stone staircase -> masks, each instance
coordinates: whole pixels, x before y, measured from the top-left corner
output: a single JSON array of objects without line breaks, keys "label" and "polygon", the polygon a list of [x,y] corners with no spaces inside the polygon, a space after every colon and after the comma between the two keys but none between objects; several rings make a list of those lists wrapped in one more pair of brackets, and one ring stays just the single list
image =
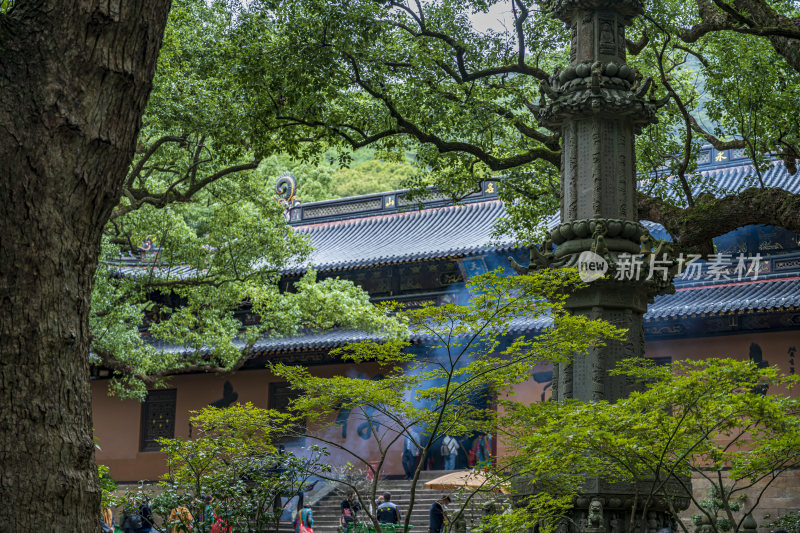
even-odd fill
[{"label": "stone staircase", "polygon": [[[447,471],[423,471],[420,476],[417,486],[410,524],[414,526],[413,533],[427,533],[429,524],[429,510],[432,503],[445,495],[455,496],[450,492],[437,490],[427,490],[424,486],[425,482],[448,473]],[[314,533],[336,533],[341,515],[341,502],[345,496],[345,490],[337,491],[331,493],[312,506],[314,518]],[[409,509],[411,482],[406,480],[398,480],[390,479],[381,481],[378,486],[378,495],[388,490],[392,495],[392,501],[397,504],[401,514],[401,523],[405,518],[405,514]],[[363,522],[368,520],[363,510],[358,519]],[[477,509],[473,511],[467,515],[480,513]],[[451,509],[461,506],[451,505]]]}]

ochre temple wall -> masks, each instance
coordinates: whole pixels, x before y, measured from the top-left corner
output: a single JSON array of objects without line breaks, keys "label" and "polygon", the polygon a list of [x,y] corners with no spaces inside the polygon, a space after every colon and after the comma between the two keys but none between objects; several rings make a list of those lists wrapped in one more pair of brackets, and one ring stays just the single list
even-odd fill
[{"label": "ochre temple wall", "polygon": [[[650,358],[670,357],[674,360],[690,358],[696,360],[712,357],[728,357],[740,360],[746,360],[750,357],[751,346],[755,344],[760,348],[763,361],[770,365],[778,365],[783,372],[790,374],[798,372],[800,363],[800,331],[781,331],[764,333],[745,333],[733,335],[652,341],[646,342],[646,356]],[[791,354],[797,352],[797,358]]]},{"label": "ochre temple wall", "polygon": [[[155,480],[166,471],[165,456],[159,452],[140,452],[141,403],[133,400],[121,400],[107,395],[107,380],[96,380],[92,382],[94,428],[96,437],[101,448],[96,454],[97,462],[109,466],[112,477],[120,481]],[[208,374],[196,374],[171,377],[170,388],[177,388],[175,416],[175,437],[189,438],[190,412],[199,410],[222,397],[224,381],[229,381],[238,395],[237,403],[250,402],[257,407],[268,408],[269,384],[283,381],[270,374],[267,370],[245,370],[229,376],[220,376]],[[341,437],[342,429],[338,427],[327,430],[324,435],[347,445],[350,449],[363,451],[372,461],[377,458],[370,455],[369,441],[358,436],[357,428],[363,420],[353,413],[348,422],[348,431],[346,443]],[[325,376],[354,373],[353,365],[331,365],[310,368],[314,375]],[[391,462],[384,468],[387,473],[401,473],[400,459],[402,452],[402,440],[390,451]],[[370,377],[377,373],[376,365],[359,365],[357,372]],[[338,458],[342,458],[341,454],[331,454],[332,463]],[[290,443],[286,448],[293,449]],[[344,462],[353,460],[349,457]]]},{"label": "ochre temple wall", "polygon": [[[102,449],[97,451],[97,461],[110,467],[113,478],[121,481],[154,480],[165,472],[165,458],[160,452],[140,452],[141,403],[131,400],[120,401],[107,395],[107,380],[97,380],[92,383],[94,424],[98,442]],[[770,364],[777,364],[786,373],[792,372],[794,366],[789,351],[793,347],[800,349],[800,332],[785,331],[698,338],[651,341],[646,344],[647,357],[669,357],[675,359],[731,356],[740,360],[750,357],[751,344],[760,346],[763,359]],[[268,407],[269,383],[281,381],[265,370],[245,370],[230,376],[196,374],[173,377],[170,386],[177,389],[175,428],[175,437],[189,437],[189,411],[201,409],[222,396],[224,381],[230,381],[240,403],[251,402],[258,407]],[[347,440],[341,438],[342,428],[338,426],[325,430],[324,437],[341,443],[371,460],[377,460],[377,455],[372,448],[372,440],[360,437],[357,430],[363,421],[354,411],[348,420]],[[552,365],[541,365],[536,368],[537,380],[532,379],[517,388],[515,399],[526,402],[540,401],[550,397],[550,383],[545,378]],[[361,374],[370,378],[379,372],[375,365],[339,365],[310,367],[313,373],[321,376]],[[402,439],[398,439],[390,452],[383,473],[388,474],[401,474]],[[339,451],[331,456],[331,463],[353,461]],[[796,482],[792,497],[800,497],[800,479],[795,478]],[[496,443],[498,456],[506,453],[503,441]]]}]

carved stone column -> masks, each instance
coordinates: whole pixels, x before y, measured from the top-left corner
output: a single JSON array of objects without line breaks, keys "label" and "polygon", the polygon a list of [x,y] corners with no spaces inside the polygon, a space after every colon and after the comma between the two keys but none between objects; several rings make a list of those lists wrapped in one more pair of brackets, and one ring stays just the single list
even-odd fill
[{"label": "carved stone column", "polygon": [[554,253],[531,258],[541,266],[576,266],[583,252],[591,252],[601,257],[609,266],[608,277],[592,283],[569,300],[568,307],[574,313],[602,319],[629,331],[627,339],[596,350],[568,365],[559,365],[554,376],[553,399],[616,400],[631,392],[631,384],[621,377],[609,377],[608,372],[623,358],[644,355],[642,317],[655,294],[670,290],[671,282],[660,277],[648,280],[648,261],[638,268],[639,279],[617,281],[613,279],[620,266],[620,256],[663,254],[664,246],[653,251],[653,239],[637,219],[634,141],[642,127],[655,121],[655,112],[667,101],[645,96],[652,83],[626,64],[625,28],[641,10],[641,0],[553,0],[548,6],[552,14],[567,23],[572,35],[570,64],[540,86],[543,97],[538,111],[540,124],[562,134],[561,225],[550,232],[548,240],[557,246]]},{"label": "carved stone column", "polygon": [[[662,261],[662,273],[669,270],[663,265],[669,244],[656,242],[637,219],[634,137],[642,127],[656,121],[655,113],[667,100],[655,100],[651,78],[643,80],[640,74],[626,64],[625,29],[641,11],[643,0],[552,0],[546,5],[552,14],[567,24],[571,31],[571,64],[540,85],[542,94],[537,117],[542,125],[562,135],[561,224],[551,232],[540,250],[532,250],[530,268],[576,266],[588,255],[608,264],[607,277],[595,280],[569,298],[567,305],[572,313],[603,319],[628,331],[626,339],[575,357],[573,363],[558,365],[554,372],[553,399],[559,401],[567,399],[616,401],[630,393],[634,385],[624,378],[609,376],[609,372],[622,359],[644,355],[643,315],[655,295],[673,290],[670,275],[649,276],[652,257]],[[648,516],[631,518],[634,508],[642,509],[632,485],[606,482],[603,478],[587,478],[581,496],[577,498],[569,520],[564,521],[559,528],[570,533],[624,533],[633,522],[636,533],[653,533],[670,525],[668,506],[681,510],[688,506],[688,499],[675,483],[668,484],[648,507]],[[615,280],[622,268],[632,268],[627,279]],[[640,484],[639,493],[648,493]]]}]

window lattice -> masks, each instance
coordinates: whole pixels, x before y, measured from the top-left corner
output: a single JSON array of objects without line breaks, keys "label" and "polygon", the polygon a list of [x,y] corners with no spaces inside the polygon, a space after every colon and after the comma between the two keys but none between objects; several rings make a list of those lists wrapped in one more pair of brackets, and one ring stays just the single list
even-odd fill
[{"label": "window lattice", "polygon": [[303,219],[317,218],[368,210],[381,209],[382,205],[382,198],[376,198],[366,201],[316,207],[304,208],[303,213]]},{"label": "window lattice", "polygon": [[142,407],[141,451],[159,451],[161,447],[156,438],[174,438],[176,403],[176,389],[169,390],[162,390],[150,391]]}]

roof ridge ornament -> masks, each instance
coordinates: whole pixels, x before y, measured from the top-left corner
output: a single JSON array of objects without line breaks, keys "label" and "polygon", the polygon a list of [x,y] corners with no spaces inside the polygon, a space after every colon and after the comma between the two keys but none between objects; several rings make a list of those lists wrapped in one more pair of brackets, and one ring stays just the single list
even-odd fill
[{"label": "roof ridge ornament", "polygon": [[285,209],[284,214],[288,222],[292,219],[292,210],[301,203],[296,197],[297,184],[294,176],[290,173],[286,172],[277,179],[275,185],[276,199],[279,204],[283,205]]},{"label": "roof ridge ornament", "polygon": [[280,204],[292,204],[296,199],[296,190],[297,186],[295,177],[290,173],[287,172],[280,176],[276,181],[275,185],[276,197]]}]

